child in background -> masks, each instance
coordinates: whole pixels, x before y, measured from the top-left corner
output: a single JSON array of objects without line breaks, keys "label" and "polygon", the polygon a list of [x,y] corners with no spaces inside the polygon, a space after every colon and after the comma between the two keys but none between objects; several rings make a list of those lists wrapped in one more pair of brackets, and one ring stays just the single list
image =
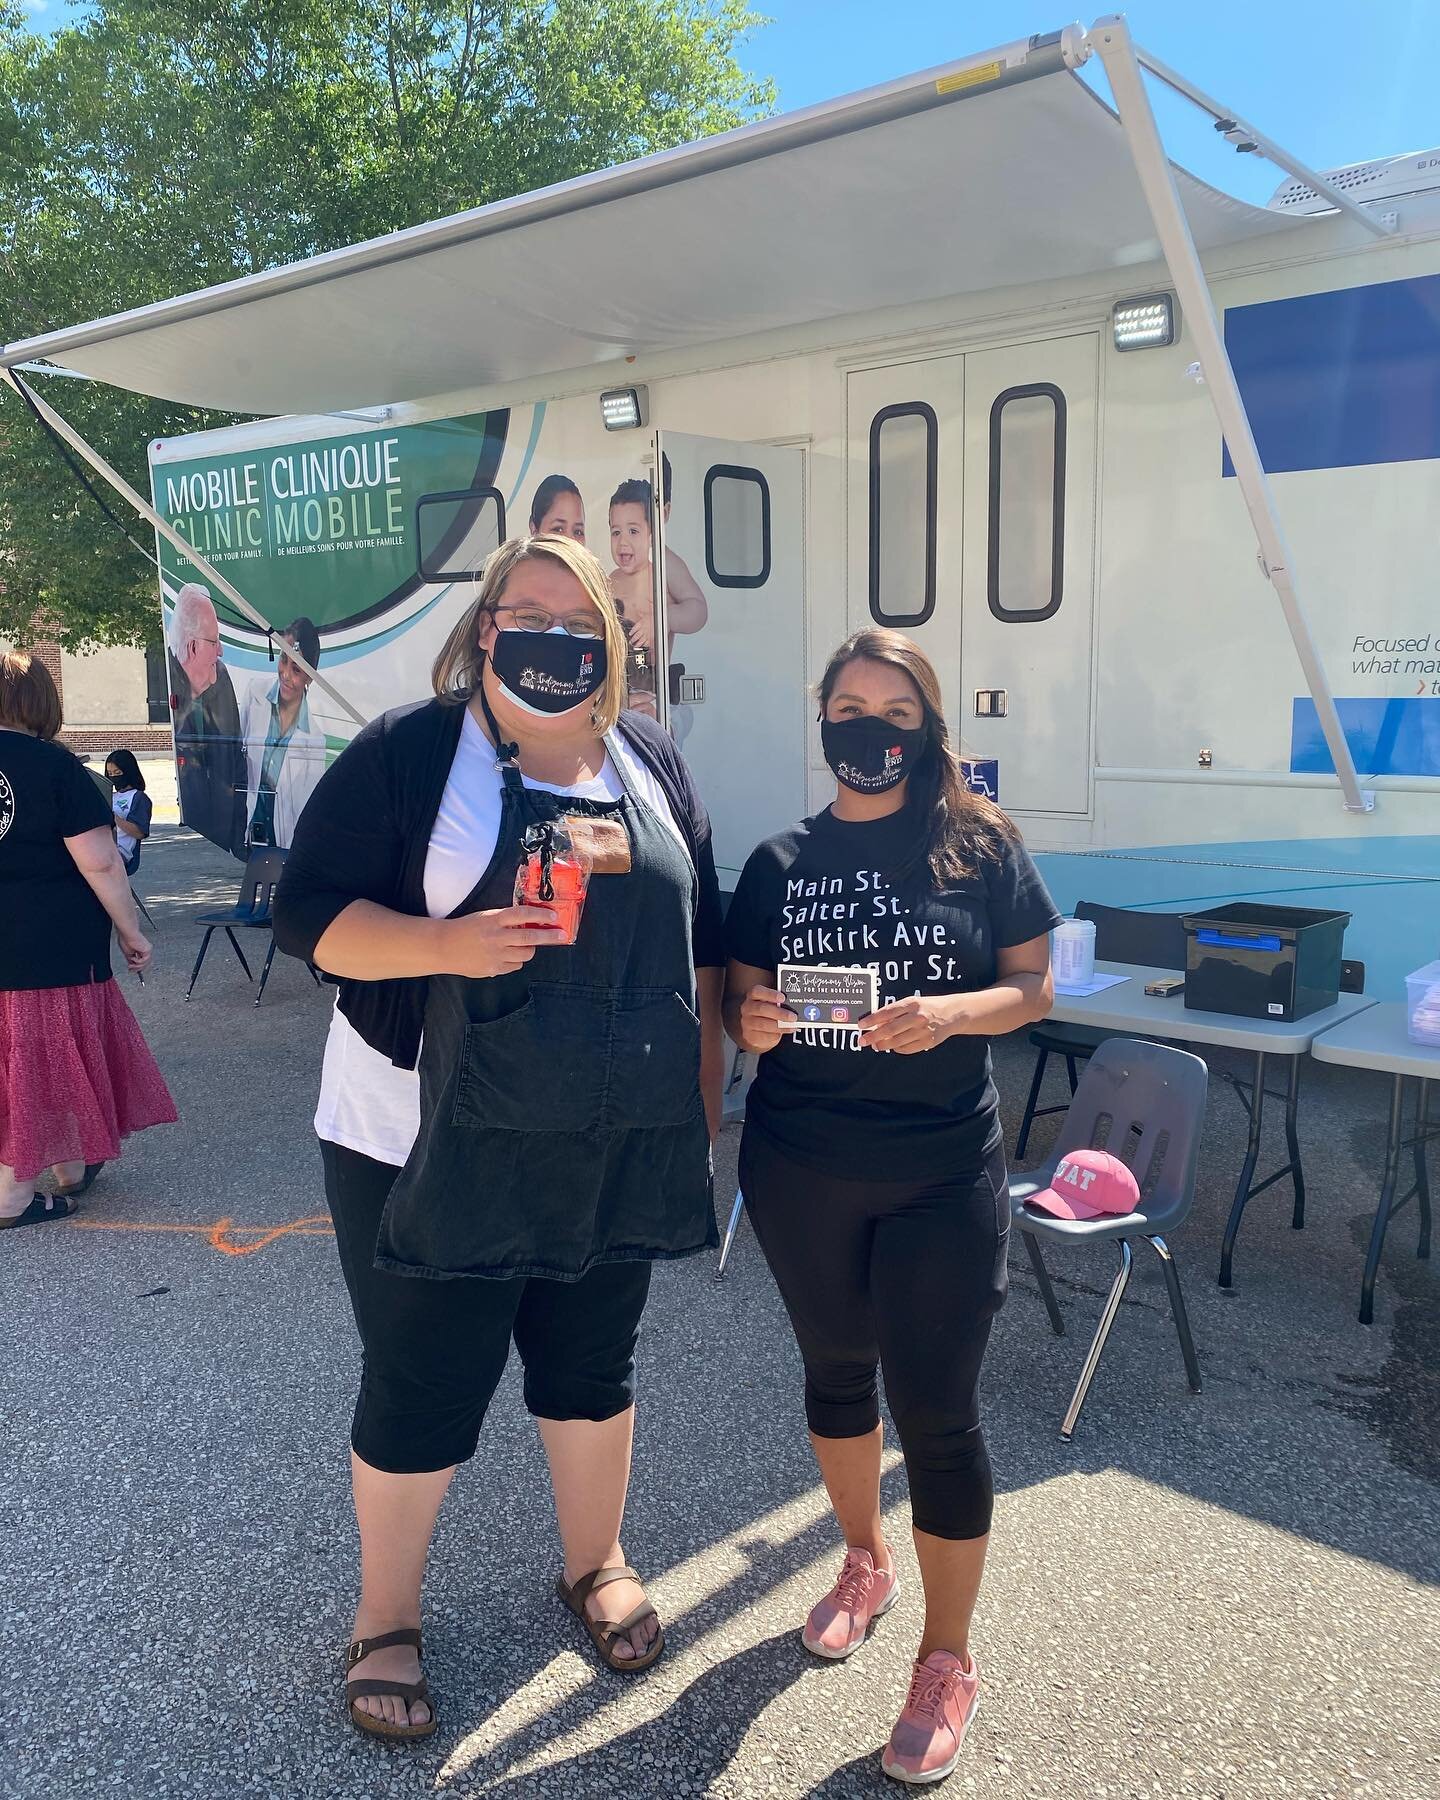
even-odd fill
[{"label": "child in background", "polygon": [[[647,479],[622,481],[611,499],[609,512],[612,554],[616,565],[610,576],[611,591],[621,615],[631,648],[627,668],[632,707],[656,715],[656,668],[653,614],[653,487]],[[667,639],[665,666],[671,661],[676,633],[692,633],[702,628],[709,614],[706,600],[682,559],[667,551],[666,562]]]}]

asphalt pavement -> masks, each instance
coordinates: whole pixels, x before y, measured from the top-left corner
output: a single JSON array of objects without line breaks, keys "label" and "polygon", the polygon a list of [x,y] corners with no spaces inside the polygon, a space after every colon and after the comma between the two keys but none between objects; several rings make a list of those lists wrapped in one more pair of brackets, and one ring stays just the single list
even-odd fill
[{"label": "asphalt pavement", "polygon": [[[839,1547],[804,1435],[798,1356],[748,1227],[720,1284],[711,1257],[659,1269],[643,1342],[638,1447],[626,1544],[667,1624],[670,1652],[640,1679],[602,1672],[551,1593],[558,1562],[543,1459],[512,1368],[440,1520],[427,1589],[427,1666],[442,1724],[428,1744],[390,1749],[359,1738],[345,1721],[340,1666],[357,1585],[346,1446],[358,1350],[328,1227],[311,1123],[329,1002],[300,965],[279,958],[263,1007],[219,936],[191,1003],[183,1000],[203,908],[233,899],[240,868],[180,828],[158,827],[137,881],[159,923],[154,973],[124,988],[177,1096],[181,1125],[144,1134],[103,1174],[75,1222],[0,1237],[0,1787],[6,1799],[479,1796],[874,1796],[894,1792],[876,1758],[903,1699],[921,1615],[902,1468],[892,1444],[884,1491],[905,1593],[848,1664],[817,1664],[798,1646],[797,1626],[837,1570]],[[1286,1185],[1252,1203],[1228,1293],[1214,1284],[1220,1233],[1244,1142],[1244,1115],[1216,1052],[1196,1214],[1175,1240],[1206,1385],[1190,1396],[1155,1260],[1143,1257],[1072,1445],[1058,1426],[1112,1271],[1107,1251],[1051,1260],[1068,1332],[1053,1338],[1020,1248],[986,1368],[988,1429],[1000,1496],[975,1641],[985,1681],[982,1707],[947,1793],[989,1797],[1380,1797],[1414,1800],[1440,1793],[1440,1375],[1438,1266],[1416,1261],[1414,1208],[1392,1228],[1371,1329],[1354,1317],[1383,1141],[1384,1082],[1341,1069],[1308,1068],[1300,1127],[1312,1195],[1305,1231],[1291,1231]],[[1011,1143],[1031,1064],[1023,1041],[996,1053]],[[721,1202],[733,1195],[738,1129],[727,1128],[718,1155]]]}]

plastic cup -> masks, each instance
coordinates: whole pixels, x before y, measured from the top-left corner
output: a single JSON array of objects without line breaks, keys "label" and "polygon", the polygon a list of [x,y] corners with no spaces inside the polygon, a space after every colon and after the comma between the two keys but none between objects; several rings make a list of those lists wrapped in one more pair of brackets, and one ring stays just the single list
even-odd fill
[{"label": "plastic cup", "polygon": [[574,945],[588,888],[589,870],[576,861],[558,854],[551,862],[550,871],[553,899],[547,900],[541,897],[542,874],[539,856],[531,855],[522,862],[517,873],[513,900],[517,906],[549,907],[560,921],[553,940],[557,945]]}]

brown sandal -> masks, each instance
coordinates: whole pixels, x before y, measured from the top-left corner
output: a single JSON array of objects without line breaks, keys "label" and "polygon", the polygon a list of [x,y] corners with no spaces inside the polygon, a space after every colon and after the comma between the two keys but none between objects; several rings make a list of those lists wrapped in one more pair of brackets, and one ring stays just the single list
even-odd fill
[{"label": "brown sandal", "polygon": [[646,1620],[658,1617],[653,1606],[646,1599],[618,1622],[603,1622],[592,1618],[586,1610],[586,1601],[595,1589],[621,1579],[628,1579],[640,1584],[640,1576],[629,1566],[613,1566],[599,1569],[579,1578],[573,1586],[567,1586],[562,1574],[556,1581],[556,1592],[560,1599],[585,1627],[602,1662],[613,1671],[624,1673],[636,1673],[653,1666],[665,1649],[664,1629],[659,1630],[650,1648],[642,1655],[621,1659],[614,1653],[616,1641]]},{"label": "brown sandal", "polygon": [[[387,1740],[412,1740],[431,1736],[438,1728],[438,1716],[424,1674],[416,1683],[403,1683],[392,1679],[374,1678],[346,1679],[346,1694],[351,1723],[362,1733]],[[390,1696],[402,1699],[408,1708],[416,1702],[424,1702],[430,1710],[430,1719],[420,1724],[396,1726],[356,1708],[355,1701],[360,1698]],[[419,1655],[421,1651],[421,1634],[418,1628],[404,1628],[370,1638],[357,1639],[351,1643],[346,1655],[346,1670],[351,1670],[373,1651],[397,1645],[413,1645]]]}]

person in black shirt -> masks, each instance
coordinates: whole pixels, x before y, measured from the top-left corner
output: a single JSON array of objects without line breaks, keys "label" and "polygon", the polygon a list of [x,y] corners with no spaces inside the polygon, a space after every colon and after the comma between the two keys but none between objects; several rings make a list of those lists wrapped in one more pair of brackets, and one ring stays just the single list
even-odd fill
[{"label": "person in black shirt", "polygon": [[[11,652],[0,656],[0,1230],[67,1217],[104,1162],[116,1156],[126,1134],[177,1118],[174,1105],[137,1024],[112,978],[109,947],[112,921],[128,968],[140,972],[151,959],[111,830],[111,813],[85,766],[54,740],[62,721],[54,680],[37,658]],[[36,1194],[37,1180],[48,1172],[50,1195]]]},{"label": "person in black shirt", "polygon": [[[831,658],[820,688],[822,742],[839,791],[831,807],[761,844],[747,860],[727,917],[726,1027],[737,1044],[760,1057],[748,1100],[739,1171],[747,1208],[792,1320],[805,1365],[807,1414],[813,1447],[848,1548],[838,1584],[812,1611],[801,1637],[821,1657],[849,1656],[899,1591],[879,1512],[882,1437],[877,1394],[878,1364],[906,1460],[927,1614],[908,1699],[881,1765],[905,1782],[936,1782],[954,1766],[980,1685],[967,1640],[990,1529],[994,1487],[979,1421],[976,1384],[991,1322],[1005,1295],[1009,1194],[988,1039],[1040,1020],[1053,1004],[1047,934],[1060,918],[1014,826],[998,808],[968,791],[949,743],[936,674],[921,649],[894,630],[858,631]],[[856,1027],[804,1022],[783,1006],[775,972],[782,964],[874,969],[880,1005]]]}]

